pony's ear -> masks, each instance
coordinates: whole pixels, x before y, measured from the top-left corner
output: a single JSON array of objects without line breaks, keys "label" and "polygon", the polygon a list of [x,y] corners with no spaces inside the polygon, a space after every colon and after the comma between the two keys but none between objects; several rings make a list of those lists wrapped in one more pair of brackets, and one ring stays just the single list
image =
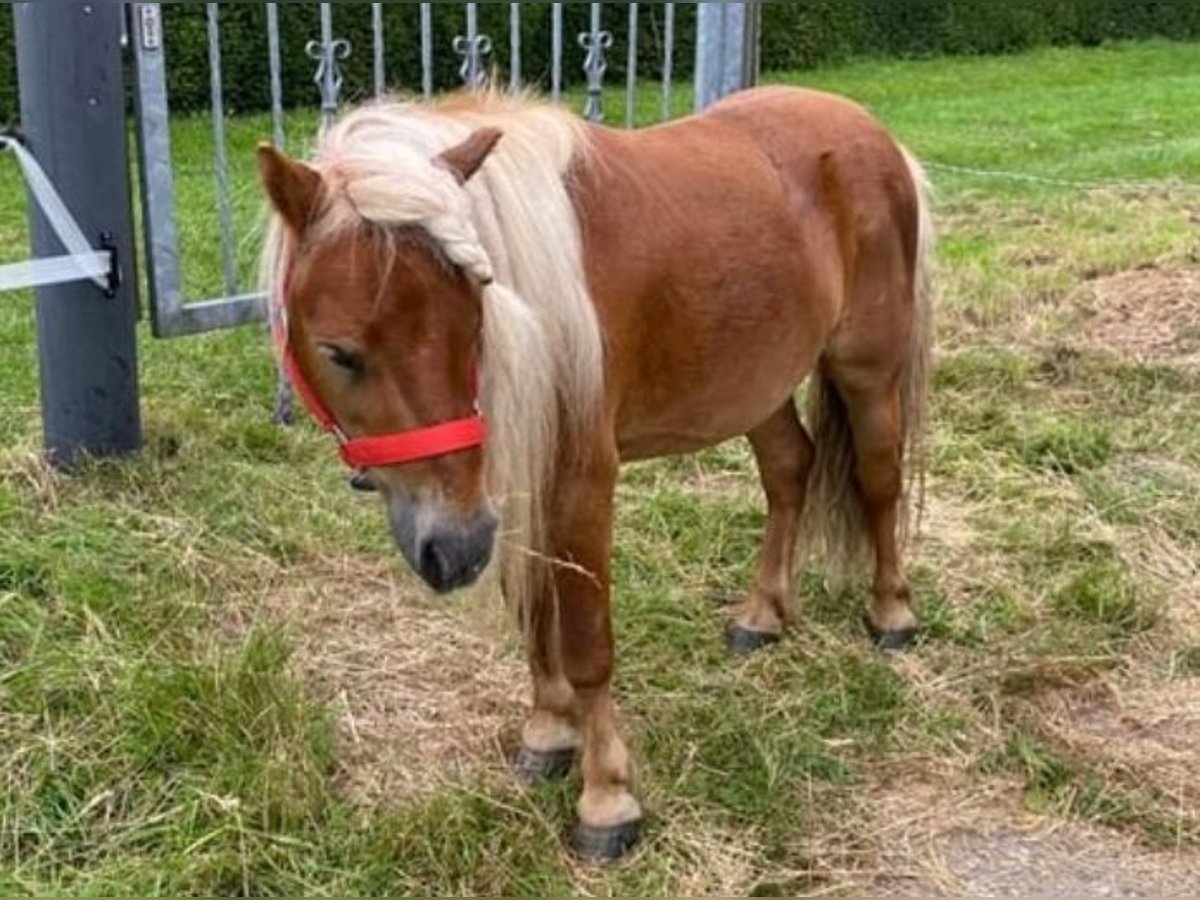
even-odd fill
[{"label": "pony's ear", "polygon": [[290,159],[270,144],[263,143],[258,146],[257,157],[262,183],[274,207],[287,224],[300,235],[311,225],[322,187],[322,180],[319,173],[304,163]]},{"label": "pony's ear", "polygon": [[463,143],[444,152],[435,159],[435,163],[451,172],[461,184],[465,184],[476,174],[503,136],[503,132],[499,129],[491,127],[483,127],[471,134]]}]

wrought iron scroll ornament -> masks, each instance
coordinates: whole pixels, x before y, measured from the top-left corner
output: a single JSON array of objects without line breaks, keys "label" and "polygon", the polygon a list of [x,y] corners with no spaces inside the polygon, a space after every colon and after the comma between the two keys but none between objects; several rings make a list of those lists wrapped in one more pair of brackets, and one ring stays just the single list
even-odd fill
[{"label": "wrought iron scroll ornament", "polygon": [[603,84],[608,65],[606,52],[613,47],[614,37],[610,31],[594,30],[579,35],[579,44],[587,53],[584,66],[588,84],[588,96],[584,116],[591,121],[602,121],[604,117],[603,106]]},{"label": "wrought iron scroll ornament", "polygon": [[343,38],[326,41],[310,41],[306,46],[306,54],[319,63],[314,80],[321,92],[323,124],[327,127],[332,124],[338,110],[344,81],[341,69],[341,62],[349,58],[352,51],[352,44]]},{"label": "wrought iron scroll ornament", "polygon": [[454,39],[453,46],[454,51],[462,60],[459,72],[464,85],[471,90],[478,90],[486,86],[488,79],[484,63],[486,57],[492,53],[493,47],[492,39],[487,35],[478,34],[469,36],[458,36]]}]

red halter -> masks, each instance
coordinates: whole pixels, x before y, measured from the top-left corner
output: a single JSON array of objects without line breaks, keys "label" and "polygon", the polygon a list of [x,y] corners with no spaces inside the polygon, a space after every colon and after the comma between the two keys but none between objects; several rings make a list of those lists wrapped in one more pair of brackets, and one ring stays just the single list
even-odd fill
[{"label": "red halter", "polygon": [[481,447],[486,443],[488,434],[485,421],[478,413],[472,417],[385,436],[352,438],[346,433],[303,375],[293,353],[286,325],[286,308],[276,309],[276,335],[286,374],[310,413],[319,425],[337,439],[341,457],[348,467],[358,470],[408,464],[446,456]]}]

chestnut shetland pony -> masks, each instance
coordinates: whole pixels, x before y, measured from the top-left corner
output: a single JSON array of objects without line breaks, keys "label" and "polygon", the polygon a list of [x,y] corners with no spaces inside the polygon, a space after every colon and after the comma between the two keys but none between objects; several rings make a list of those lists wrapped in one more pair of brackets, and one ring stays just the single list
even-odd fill
[{"label": "chestnut shetland pony", "polygon": [[[475,583],[498,549],[503,591],[522,616],[533,683],[533,711],[524,728],[518,773],[530,779],[558,774],[580,752],[583,784],[573,845],[587,859],[614,859],[632,848],[643,814],[633,794],[633,763],[618,730],[611,690],[610,562],[615,485],[622,462],[693,452],[745,434],[751,441],[769,503],[766,534],[755,586],[738,602],[728,638],[743,653],[777,641],[791,617],[793,564],[798,544],[820,543],[838,559],[868,545],[874,552],[875,580],[866,620],[880,647],[900,648],[918,628],[900,556],[906,517],[906,469],[919,462],[930,342],[929,255],[933,241],[921,168],[865,111],[847,101],[811,91],[771,88],[744,92],[691,119],[638,132],[608,130],[528,99],[491,95],[461,96],[433,105],[372,105],[353,112],[323,136],[311,164],[295,161],[264,145],[258,153],[264,184],[277,214],[263,265],[296,377],[350,439],[402,434],[471,418],[478,400],[489,432],[485,444],[430,451],[403,465],[378,464],[366,476],[382,495],[400,551],[435,590],[445,593]],[[805,427],[793,397],[810,377],[812,407]]]}]

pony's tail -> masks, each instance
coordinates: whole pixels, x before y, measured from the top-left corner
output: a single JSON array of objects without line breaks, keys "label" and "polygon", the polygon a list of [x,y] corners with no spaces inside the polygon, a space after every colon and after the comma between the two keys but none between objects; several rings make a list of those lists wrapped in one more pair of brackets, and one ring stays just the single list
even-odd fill
[{"label": "pony's tail", "polygon": [[811,378],[808,390],[808,427],[816,448],[815,458],[808,485],[802,540],[806,553],[823,556],[828,574],[845,579],[865,558],[869,548],[866,520],[857,494],[855,476],[856,454],[847,408],[835,385],[823,370],[819,369]]},{"label": "pony's tail", "polygon": [[[823,551],[830,574],[844,578],[866,558],[870,548],[867,524],[856,487],[856,454],[848,412],[841,396],[827,374],[818,369],[809,386],[808,424],[817,450],[808,488],[806,520],[810,531],[805,537],[811,551]],[[936,240],[931,211],[929,184],[921,164],[906,149],[904,153],[917,195],[919,211],[918,243],[913,283],[914,289],[912,331],[901,384],[902,421],[905,462],[905,479],[899,538],[902,545],[918,530],[925,500],[927,414],[933,343],[934,271]]]},{"label": "pony's tail", "polygon": [[902,384],[902,411],[905,442],[906,481],[902,539],[906,542],[912,534],[919,533],[926,501],[928,412],[935,336],[934,319],[936,296],[936,261],[937,237],[933,218],[931,198],[932,188],[923,165],[906,149],[902,148],[918,200],[918,240],[914,278],[914,303],[910,347]]}]

